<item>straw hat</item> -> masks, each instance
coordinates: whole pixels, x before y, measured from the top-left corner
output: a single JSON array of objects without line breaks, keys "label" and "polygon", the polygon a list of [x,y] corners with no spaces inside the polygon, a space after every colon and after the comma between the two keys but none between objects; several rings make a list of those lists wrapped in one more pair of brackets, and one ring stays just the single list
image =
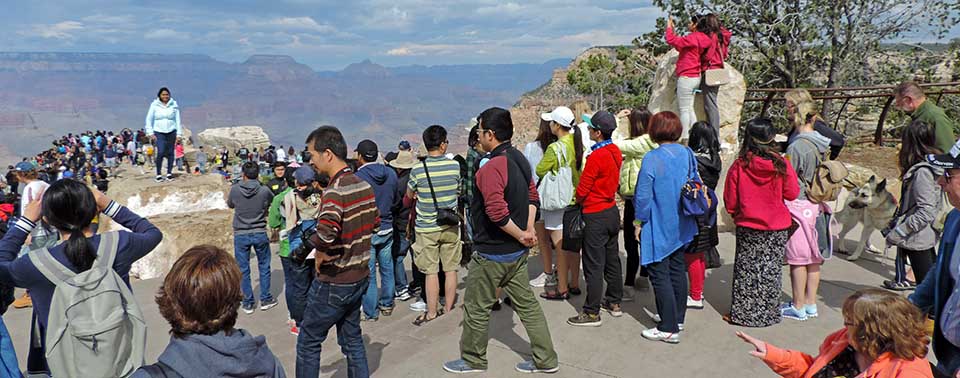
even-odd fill
[{"label": "straw hat", "polygon": [[400,169],[412,169],[418,162],[411,151],[399,151],[397,158],[387,163],[389,166]]}]

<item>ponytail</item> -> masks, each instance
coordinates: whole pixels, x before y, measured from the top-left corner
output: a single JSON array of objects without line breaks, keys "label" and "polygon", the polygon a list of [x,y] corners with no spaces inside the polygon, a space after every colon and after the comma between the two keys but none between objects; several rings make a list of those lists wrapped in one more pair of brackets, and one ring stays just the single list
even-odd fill
[{"label": "ponytail", "polygon": [[584,151],[584,147],[580,127],[574,122],[573,126],[572,124],[574,139],[574,144],[576,163],[575,168],[576,166],[577,171],[582,171],[582,163]]},{"label": "ponytail", "polygon": [[64,243],[64,248],[65,254],[69,261],[81,272],[89,270],[92,266],[96,258],[96,253],[84,235],[82,230],[70,230],[71,234],[69,238]]},{"label": "ponytail", "polygon": [[63,243],[65,254],[68,260],[81,272],[89,270],[96,258],[96,252],[87,239],[84,232],[90,225],[98,212],[97,204],[93,194],[84,184],[74,180],[59,180],[46,189],[43,195],[41,214],[48,224],[54,227],[62,233],[69,233],[70,237]]}]

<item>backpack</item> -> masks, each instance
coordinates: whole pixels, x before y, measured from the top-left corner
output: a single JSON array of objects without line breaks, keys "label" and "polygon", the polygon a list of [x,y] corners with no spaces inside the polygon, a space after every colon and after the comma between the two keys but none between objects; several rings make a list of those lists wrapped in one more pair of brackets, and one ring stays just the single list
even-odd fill
[{"label": "backpack", "polygon": [[96,259],[91,268],[85,272],[75,273],[54,259],[46,247],[28,254],[30,260],[45,277],[56,285],[51,302],[47,326],[45,356],[53,377],[127,377],[143,365],[146,342],[146,325],[141,311],[130,289],[113,268],[118,246],[118,232],[102,233]]},{"label": "backpack", "polygon": [[[849,174],[848,170],[844,164],[838,161],[832,160],[827,160],[825,153],[820,159],[811,182],[806,184],[807,188],[806,194],[808,201],[819,204],[837,200],[843,186],[843,182]],[[808,140],[802,139],[809,143],[814,144]]]}]

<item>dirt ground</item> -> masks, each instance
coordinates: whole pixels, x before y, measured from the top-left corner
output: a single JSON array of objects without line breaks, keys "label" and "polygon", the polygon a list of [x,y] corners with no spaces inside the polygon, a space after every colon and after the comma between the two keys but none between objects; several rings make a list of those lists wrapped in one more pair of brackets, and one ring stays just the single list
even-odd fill
[{"label": "dirt ground", "polygon": [[885,178],[892,179],[899,177],[899,170],[897,160],[897,155],[900,148],[893,146],[877,146],[871,143],[862,143],[864,144],[849,145],[844,148],[838,159],[843,162],[850,163],[870,169]]}]

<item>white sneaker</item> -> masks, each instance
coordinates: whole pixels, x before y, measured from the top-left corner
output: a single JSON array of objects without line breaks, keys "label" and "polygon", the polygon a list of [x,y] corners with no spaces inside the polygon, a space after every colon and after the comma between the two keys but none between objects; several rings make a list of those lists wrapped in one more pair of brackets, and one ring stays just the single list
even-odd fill
[{"label": "white sneaker", "polygon": [[699,309],[703,309],[704,308],[703,299],[699,300],[693,300],[691,296],[690,298],[688,295],[686,304],[687,308]]},{"label": "white sneaker", "polygon": [[[660,318],[659,314],[652,314],[651,317],[652,320],[659,324],[661,321],[661,316]],[[684,329],[684,323],[678,323],[678,329],[681,331],[685,330]]]},{"label": "white sneaker", "polygon": [[647,329],[641,332],[642,337],[654,341],[662,341],[668,343],[675,344],[679,343],[679,334],[675,333],[667,333],[659,331],[657,328],[650,328],[652,329]]},{"label": "white sneaker", "polygon": [[529,281],[530,286],[540,288],[544,287],[546,284],[547,279],[548,275],[544,272],[540,274],[540,275],[533,279]]},{"label": "white sneaker", "polygon": [[426,312],[427,310],[427,304],[423,301],[419,299],[415,302],[410,304],[409,307],[411,311],[420,312]]}]

